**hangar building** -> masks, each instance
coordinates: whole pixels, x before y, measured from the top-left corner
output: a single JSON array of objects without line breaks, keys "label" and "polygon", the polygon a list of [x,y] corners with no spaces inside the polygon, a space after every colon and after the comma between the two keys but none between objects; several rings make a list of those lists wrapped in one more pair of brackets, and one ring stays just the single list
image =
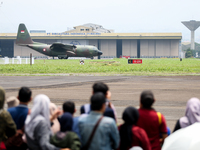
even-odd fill
[{"label": "hangar building", "polygon": [[[51,44],[55,42],[59,42],[64,43],[78,45],[76,44],[85,45],[94,45],[103,52],[102,58],[114,58],[124,56],[129,56],[132,58],[178,58],[181,50],[181,45],[182,33],[114,33],[113,30],[109,30],[104,28],[100,25],[92,24],[83,24],[85,25],[76,26],[71,30],[61,33],[49,33],[41,32],[37,31],[37,32],[31,31],[30,35],[33,41],[42,43]],[[30,53],[32,53],[34,57],[46,57],[46,56],[35,51],[27,47],[19,46],[15,44],[17,33],[0,33],[0,55],[3,57],[7,56],[8,57],[13,57],[18,56],[25,57],[29,57]]]}]

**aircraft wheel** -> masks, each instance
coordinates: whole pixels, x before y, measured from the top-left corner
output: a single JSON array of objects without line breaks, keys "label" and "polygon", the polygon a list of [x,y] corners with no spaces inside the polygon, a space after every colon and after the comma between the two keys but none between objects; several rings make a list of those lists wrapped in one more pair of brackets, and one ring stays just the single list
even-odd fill
[{"label": "aircraft wheel", "polygon": [[94,57],[91,57],[91,59],[94,59]]},{"label": "aircraft wheel", "polygon": [[68,57],[65,57],[65,59],[68,59]]}]

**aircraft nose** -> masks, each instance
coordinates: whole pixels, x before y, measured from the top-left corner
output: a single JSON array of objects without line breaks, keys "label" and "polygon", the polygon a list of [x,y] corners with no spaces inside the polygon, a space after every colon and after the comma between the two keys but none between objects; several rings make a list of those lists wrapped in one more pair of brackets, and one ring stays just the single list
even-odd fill
[{"label": "aircraft nose", "polygon": [[104,54],[100,51],[98,51],[98,55],[101,55]]}]

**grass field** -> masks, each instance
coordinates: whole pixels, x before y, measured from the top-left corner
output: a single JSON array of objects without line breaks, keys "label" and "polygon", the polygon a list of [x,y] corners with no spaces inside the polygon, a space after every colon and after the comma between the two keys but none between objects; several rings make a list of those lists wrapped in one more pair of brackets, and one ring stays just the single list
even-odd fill
[{"label": "grass field", "polygon": [[63,60],[35,60],[35,64],[31,66],[26,64],[15,64],[0,65],[0,74],[3,75],[145,75],[149,76],[154,75],[161,75],[165,76],[170,75],[200,75],[200,59],[183,59],[181,62],[180,59],[143,59],[143,64],[128,64],[128,59],[119,59],[108,59],[94,60],[86,59],[84,65],[80,65],[79,61],[78,59],[74,60],[75,59]]}]

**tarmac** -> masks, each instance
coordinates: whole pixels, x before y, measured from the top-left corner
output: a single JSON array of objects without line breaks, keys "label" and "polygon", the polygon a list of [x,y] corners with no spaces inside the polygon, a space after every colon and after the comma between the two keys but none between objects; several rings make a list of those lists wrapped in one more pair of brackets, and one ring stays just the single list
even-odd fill
[{"label": "tarmac", "polygon": [[[46,94],[50,98],[53,103],[62,108],[62,103],[68,100],[74,101],[76,106],[77,111],[75,115],[81,114],[79,110],[81,105],[89,102],[91,95],[93,82],[101,81],[107,84],[112,94],[111,101],[115,106],[117,112],[118,124],[120,124],[123,122],[121,118],[123,112],[126,107],[129,106],[139,107],[139,101],[140,95],[143,90],[151,90],[154,94],[156,101],[153,106],[156,110],[160,112],[165,116],[168,125],[172,131],[177,120],[185,114],[185,110],[187,101],[192,97],[200,98],[200,76],[0,76],[0,84],[6,91],[6,97],[18,95],[18,91],[21,86],[27,86],[31,88],[33,95],[33,97],[38,94]],[[33,104],[29,104],[30,109]]]}]

